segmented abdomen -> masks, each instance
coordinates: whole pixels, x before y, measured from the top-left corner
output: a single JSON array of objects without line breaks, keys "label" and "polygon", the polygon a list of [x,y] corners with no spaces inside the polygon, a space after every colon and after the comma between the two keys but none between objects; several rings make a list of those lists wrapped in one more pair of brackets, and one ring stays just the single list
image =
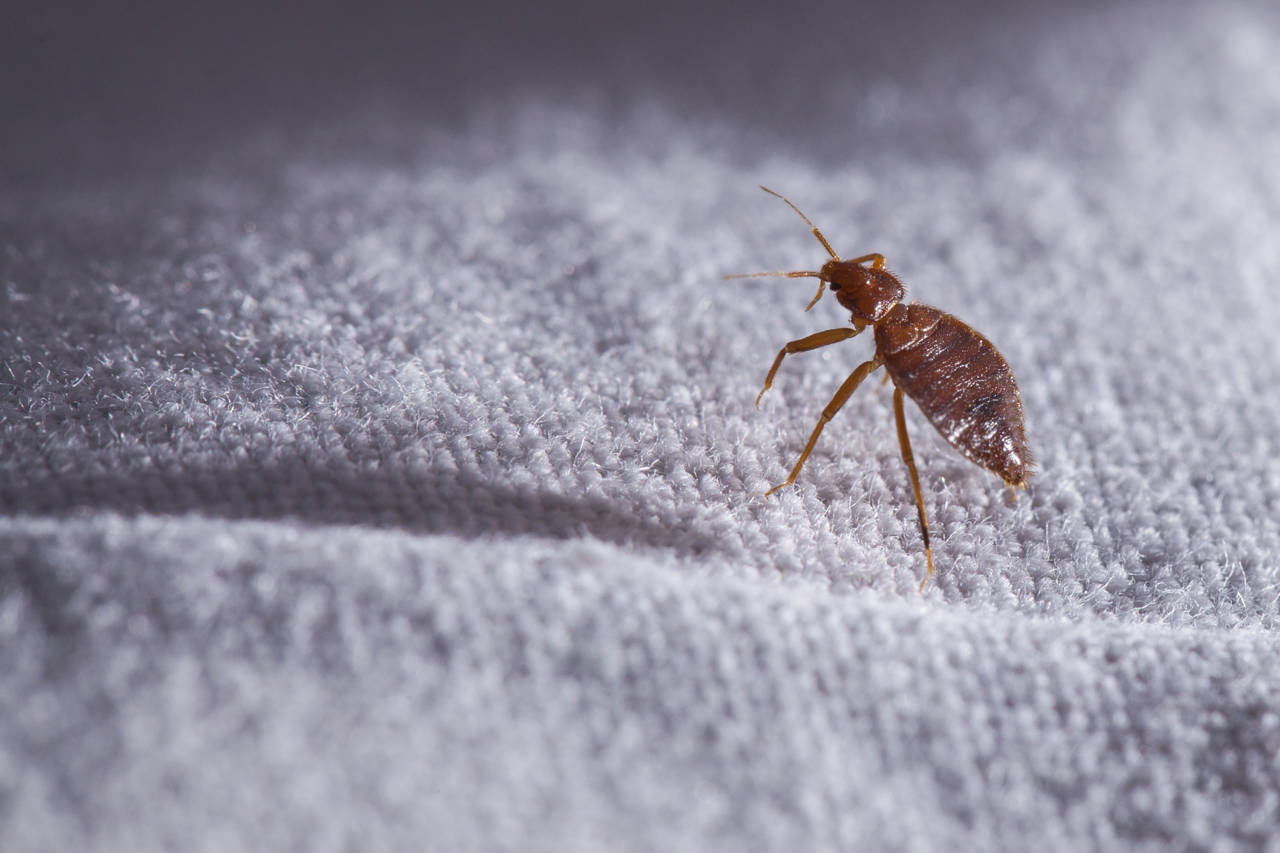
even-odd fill
[{"label": "segmented abdomen", "polygon": [[989,341],[955,317],[926,305],[897,305],[875,329],[877,349],[888,372],[905,393],[912,398],[943,437],[970,460],[995,473],[1012,485],[1021,486],[1030,475],[1032,461],[1027,449],[1022,409],[1018,389],[1009,365]]}]

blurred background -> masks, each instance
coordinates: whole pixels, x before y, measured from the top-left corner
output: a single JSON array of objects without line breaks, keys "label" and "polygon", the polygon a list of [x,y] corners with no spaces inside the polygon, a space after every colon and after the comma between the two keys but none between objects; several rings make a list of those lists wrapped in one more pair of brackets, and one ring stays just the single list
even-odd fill
[{"label": "blurred background", "polygon": [[[1280,364],[1275,343],[1280,254],[1280,6],[1272,2],[514,3],[6,3],[0,34],[0,849],[379,849],[642,850],[1265,849],[1280,821],[1280,646]],[[883,251],[915,298],[954,312],[996,343],[1019,379],[1038,475],[1017,504],[908,409],[940,573],[921,596],[923,555],[885,393],[861,392],[828,429],[795,488],[763,498],[787,473],[824,402],[868,347],[867,337],[789,361],[759,411],[751,403],[779,345],[845,320],[827,299],[807,315],[808,283],[721,280],[722,274],[812,265],[821,247],[761,182],[792,197],[846,254]]]},{"label": "blurred background", "polygon": [[[982,128],[964,114],[975,91],[1010,100],[1031,88],[1023,76],[1055,72],[1090,78],[1092,98],[1069,105],[1054,133],[1088,134],[1090,113],[1106,106],[1107,87],[1142,59],[1142,44],[1155,39],[1189,4],[1133,5],[1130,13],[1106,3],[993,2],[975,3],[683,4],[514,3],[422,4],[315,2],[192,4],[41,4],[24,1],[10,5],[0,40],[5,131],[0,162],[8,181],[51,173],[73,178],[79,169],[156,171],[176,161],[189,165],[225,148],[255,142],[254,134],[285,133],[297,139],[323,126],[329,145],[396,144],[385,131],[388,122],[420,128],[451,128],[528,103],[573,104],[643,134],[636,115],[660,107],[705,128],[726,158],[750,159],[776,149],[829,160],[874,154],[876,146],[910,144],[933,156],[964,157],[989,134],[1047,143],[1047,129],[1030,125],[1044,104],[1002,109],[998,126]],[[1046,39],[1060,27],[1090,27],[1101,8],[1108,25],[1095,35],[1113,43],[1082,68],[1064,54],[1045,67]],[[490,139],[495,157],[515,140]],[[918,133],[902,133],[904,122],[914,122]],[[510,129],[498,119],[495,135]]]}]

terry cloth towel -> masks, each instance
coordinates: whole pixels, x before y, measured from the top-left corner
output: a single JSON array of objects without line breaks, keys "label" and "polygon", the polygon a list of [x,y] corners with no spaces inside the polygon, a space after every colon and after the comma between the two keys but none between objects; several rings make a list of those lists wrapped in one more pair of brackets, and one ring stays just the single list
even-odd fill
[{"label": "terry cloth towel", "polygon": [[[0,851],[1280,850],[1280,240],[1280,14],[1267,2],[921,5],[802,8],[468,4],[465,10],[223,7],[26,11],[0,40],[7,63],[0,163]],[[828,293],[807,315],[813,280],[723,279],[724,274],[816,268],[826,256],[804,222],[758,183],[788,195],[845,256],[882,252],[913,298],[952,312],[994,342],[1018,376],[1037,473],[1017,501],[907,406],[939,573],[920,594],[924,552],[886,388],[868,380],[826,429],[795,485],[776,494],[837,385],[871,352],[871,335],[787,358],[758,411],[752,401],[783,343],[849,321]]]}]

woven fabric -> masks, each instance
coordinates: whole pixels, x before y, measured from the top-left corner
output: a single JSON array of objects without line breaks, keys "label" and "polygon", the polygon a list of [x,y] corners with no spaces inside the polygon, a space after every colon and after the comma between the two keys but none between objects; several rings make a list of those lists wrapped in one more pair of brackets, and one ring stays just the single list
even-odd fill
[{"label": "woven fabric", "polygon": [[[476,20],[349,22],[332,8],[291,48],[283,12],[253,28],[166,19],[142,41],[148,61],[28,75],[6,85],[28,118],[4,143],[0,254],[0,845],[4,850],[1025,850],[1273,849],[1280,818],[1280,302],[1280,20],[1267,4],[904,7],[890,19],[839,6],[778,18],[723,9],[661,23],[551,5],[543,18],[498,5]],[[834,389],[871,351],[870,335],[787,358],[758,411],[752,404],[771,360],[785,341],[848,322],[829,295],[805,315],[812,280],[722,280],[727,273],[816,268],[825,255],[800,218],[756,184],[786,193],[846,256],[881,251],[914,298],[958,315],[997,345],[1018,376],[1037,473],[1017,502],[907,407],[939,572],[921,594],[924,556],[887,390],[872,377],[827,428],[795,485],[776,494]],[[207,26],[244,56],[189,50]],[[102,60],[90,20],[73,45]]]}]

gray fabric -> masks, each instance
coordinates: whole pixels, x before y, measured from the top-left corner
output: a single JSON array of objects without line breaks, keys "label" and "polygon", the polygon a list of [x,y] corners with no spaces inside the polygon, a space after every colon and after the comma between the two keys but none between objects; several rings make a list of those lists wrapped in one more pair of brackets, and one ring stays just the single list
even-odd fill
[{"label": "gray fabric", "polygon": [[[127,61],[100,63],[97,20],[5,85],[23,120],[5,140],[0,241],[0,850],[214,850],[1275,849],[1280,807],[1280,437],[1280,309],[1280,19],[1265,3],[939,9],[915,5],[886,17],[838,6],[779,17],[714,8],[697,18],[608,20],[562,4],[534,13],[497,6],[432,27],[429,15],[350,23],[355,58],[340,51],[349,21],[333,8],[299,23],[242,10],[208,40],[244,55],[189,50],[211,22],[163,20]],[[884,252],[915,298],[953,312],[995,341],[1019,377],[1038,474],[1020,500],[956,453],[908,407],[940,574],[918,595],[924,558],[886,391],[867,384],[828,428],[796,486],[771,498],[838,382],[870,352],[867,337],[788,359],[758,411],[751,404],[770,361],[784,341],[847,322],[828,296],[806,316],[811,281],[721,281],[722,273],[814,267],[823,252],[791,210],[754,187],[762,182],[792,197],[843,253]]]}]

